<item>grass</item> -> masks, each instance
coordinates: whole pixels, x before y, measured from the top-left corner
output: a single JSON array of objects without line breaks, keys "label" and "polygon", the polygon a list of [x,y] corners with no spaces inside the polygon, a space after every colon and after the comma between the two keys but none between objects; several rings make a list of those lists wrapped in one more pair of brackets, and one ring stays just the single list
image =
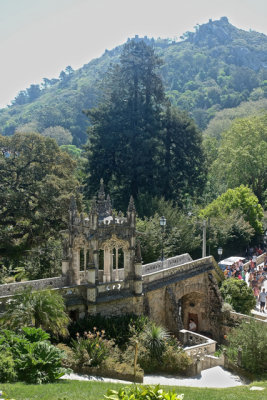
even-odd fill
[{"label": "grass", "polygon": [[[28,385],[23,383],[5,384],[0,384],[0,389],[4,391],[8,397],[17,400],[99,400],[103,399],[108,389],[117,389],[120,387],[125,386],[125,384],[120,384],[101,382],[67,381],[67,380],[52,384],[40,385]],[[262,400],[267,397],[267,381],[260,382],[255,382],[248,386],[241,386],[232,388],[220,389],[203,388],[181,387],[172,387],[178,394],[184,393],[184,400],[249,400]],[[251,391],[249,390],[251,386],[261,386],[265,388],[264,391]],[[166,390],[172,389],[170,387],[162,387]]]}]

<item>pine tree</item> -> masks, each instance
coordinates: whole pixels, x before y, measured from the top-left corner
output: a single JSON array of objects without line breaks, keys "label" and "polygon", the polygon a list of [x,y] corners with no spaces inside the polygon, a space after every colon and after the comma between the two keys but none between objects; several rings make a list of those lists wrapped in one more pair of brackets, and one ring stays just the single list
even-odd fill
[{"label": "pine tree", "polygon": [[122,199],[122,203],[127,203],[130,193],[136,198],[141,193],[148,192],[152,194],[157,194],[157,179],[159,175],[159,159],[161,120],[160,116],[165,100],[163,84],[156,72],[161,63],[160,59],[155,55],[154,50],[143,42],[131,41],[125,45],[120,60],[120,64],[111,69],[106,79],[105,96],[98,108],[86,112],[93,124],[89,130],[89,139],[86,147],[88,159],[88,171],[90,171],[90,177],[86,185],[90,194],[95,193],[100,178],[103,177],[110,190],[114,193],[113,197]]}]

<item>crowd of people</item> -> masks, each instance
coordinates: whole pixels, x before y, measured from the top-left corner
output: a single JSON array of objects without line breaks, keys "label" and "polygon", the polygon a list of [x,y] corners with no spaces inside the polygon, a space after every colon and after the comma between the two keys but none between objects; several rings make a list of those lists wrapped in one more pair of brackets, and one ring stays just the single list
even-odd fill
[{"label": "crowd of people", "polygon": [[[264,287],[264,282],[267,277],[267,256],[266,249],[258,248],[250,248],[248,252],[249,254],[249,261],[245,261],[245,259],[241,258],[230,265],[225,266],[224,271],[224,275],[226,279],[230,278],[234,278],[246,281],[249,287],[251,287],[258,303],[260,312],[265,312],[266,298],[266,291]],[[265,251],[264,259],[263,263],[257,264],[257,257],[263,254]]]}]

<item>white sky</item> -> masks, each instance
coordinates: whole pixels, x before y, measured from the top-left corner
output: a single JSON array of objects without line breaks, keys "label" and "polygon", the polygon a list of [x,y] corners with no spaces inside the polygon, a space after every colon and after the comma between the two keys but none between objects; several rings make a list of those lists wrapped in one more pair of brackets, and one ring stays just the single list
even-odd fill
[{"label": "white sky", "polygon": [[131,0],[0,0],[0,107],[7,105],[19,92],[34,83],[41,83],[43,77],[50,78],[57,78],[61,70],[70,64],[75,70],[94,58],[101,56],[106,49],[110,49],[125,42],[127,38],[136,35],[154,37],[178,37],[188,30],[193,31],[196,24],[206,23],[210,18],[214,20],[227,15],[229,22],[239,28],[247,30],[251,29],[267,34],[267,0]]}]

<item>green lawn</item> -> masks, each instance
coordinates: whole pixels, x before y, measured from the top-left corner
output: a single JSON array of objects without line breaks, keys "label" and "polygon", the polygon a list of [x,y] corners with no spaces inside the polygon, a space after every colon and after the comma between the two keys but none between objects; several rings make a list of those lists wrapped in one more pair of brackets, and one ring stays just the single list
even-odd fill
[{"label": "green lawn", "polygon": [[[8,398],[13,398],[16,400],[67,400],[97,400],[104,399],[104,395],[109,388],[117,389],[118,388],[126,385],[119,384],[95,382],[61,381],[59,383],[40,385],[29,385],[21,383],[7,384],[0,384],[0,389],[4,391],[8,396]],[[188,387],[172,387],[179,394],[184,393],[184,400],[235,400],[233,399],[244,400],[250,399],[257,400],[262,400],[267,398],[267,381],[255,382],[249,386],[244,386],[232,388],[222,389],[192,388]],[[251,391],[249,390],[251,386],[260,386],[265,387],[264,391]],[[171,388],[171,387],[165,387],[165,391]]]}]

